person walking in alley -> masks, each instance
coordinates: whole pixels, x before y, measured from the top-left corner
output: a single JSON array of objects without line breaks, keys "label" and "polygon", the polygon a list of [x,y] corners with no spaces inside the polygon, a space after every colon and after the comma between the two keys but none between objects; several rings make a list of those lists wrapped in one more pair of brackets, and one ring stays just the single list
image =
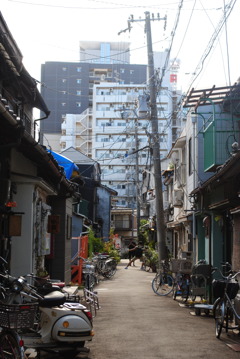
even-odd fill
[{"label": "person walking in alley", "polygon": [[125,268],[126,269],[128,269],[129,265],[130,267],[132,262],[133,264],[138,258],[141,261],[143,261],[143,250],[138,244],[137,247],[136,245],[134,249],[133,247],[134,255],[134,256],[129,262]]},{"label": "person walking in alley", "polygon": [[[128,255],[129,261],[128,265],[132,265],[130,263],[133,258],[134,258],[135,254],[136,243],[132,240],[134,239],[130,239],[130,242],[128,246],[129,251]],[[134,262],[133,261],[133,266],[135,266]]]}]

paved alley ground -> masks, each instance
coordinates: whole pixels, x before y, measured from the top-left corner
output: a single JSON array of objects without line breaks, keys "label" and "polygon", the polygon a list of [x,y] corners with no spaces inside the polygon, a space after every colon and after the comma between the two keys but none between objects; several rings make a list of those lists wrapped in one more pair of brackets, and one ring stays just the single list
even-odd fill
[{"label": "paved alley ground", "polygon": [[[97,288],[101,309],[97,311],[97,315],[94,319],[95,336],[92,342],[86,345],[91,349],[89,354],[80,354],[78,358],[99,359],[166,359],[181,358],[196,359],[231,359],[240,358],[240,352],[235,351],[239,347],[238,336],[232,333],[228,338],[224,332],[221,341],[215,338],[215,324],[212,317],[190,315],[191,309],[180,307],[178,302],[173,300],[171,296],[161,297],[155,295],[151,288],[151,281],[155,274],[140,270],[140,261],[135,262],[137,266],[124,269],[127,261],[123,259],[118,268],[116,275],[110,280],[102,281]],[[226,344],[235,345],[235,350],[231,348]]]}]

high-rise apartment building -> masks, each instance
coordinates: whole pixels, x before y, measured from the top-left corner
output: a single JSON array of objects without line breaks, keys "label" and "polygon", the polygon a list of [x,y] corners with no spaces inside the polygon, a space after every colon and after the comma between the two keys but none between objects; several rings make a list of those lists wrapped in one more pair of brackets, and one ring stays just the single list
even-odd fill
[{"label": "high-rise apartment building", "polygon": [[[116,199],[116,206],[131,208],[135,206],[137,193],[137,189],[140,189],[142,178],[142,173],[147,167],[151,168],[152,160],[150,151],[151,143],[151,126],[149,114],[143,116],[137,111],[139,106],[139,99],[148,92],[146,85],[127,85],[112,83],[101,83],[93,87],[93,105],[90,113],[87,111],[80,115],[67,115],[62,125],[62,134],[60,142],[62,150],[72,146],[83,152],[91,150],[91,157],[97,161],[101,166],[101,183],[112,188],[118,192],[118,196]],[[169,89],[166,87],[161,89],[160,94],[157,98],[157,103],[159,123],[161,158],[165,157],[168,151],[169,133],[169,116],[172,111],[172,105],[169,101]]]},{"label": "high-rise apartment building", "polygon": [[[148,118],[140,118],[136,112],[138,97],[149,91],[146,84],[147,74],[147,65],[129,65],[129,43],[116,43],[80,42],[80,63],[47,62],[42,66],[42,93],[52,113],[47,120],[41,121],[41,132],[43,136],[43,144],[50,145],[55,150],[60,152],[70,147],[74,147],[100,163],[102,172],[102,183],[118,191],[117,206],[130,207],[136,202],[137,189],[136,184],[141,182],[141,172],[146,166],[151,167],[151,158],[149,148],[151,126]],[[175,60],[173,67],[166,65],[167,52],[153,54],[156,69],[166,68],[165,75],[162,81],[157,98],[159,125],[161,157],[167,154],[177,137],[180,126],[175,112],[179,95],[176,90],[178,64]],[[138,165],[138,174],[135,172]]]},{"label": "high-rise apartment building", "polygon": [[90,42],[80,42],[80,62],[47,62],[41,66],[41,80],[42,84],[41,93],[51,112],[50,116],[40,123],[41,136],[43,144],[53,143],[57,146],[60,137],[62,120],[69,114],[77,115],[92,107],[92,102],[93,86],[102,82],[113,82],[123,84],[146,84],[146,65],[132,64],[129,63],[129,43],[112,43]]}]

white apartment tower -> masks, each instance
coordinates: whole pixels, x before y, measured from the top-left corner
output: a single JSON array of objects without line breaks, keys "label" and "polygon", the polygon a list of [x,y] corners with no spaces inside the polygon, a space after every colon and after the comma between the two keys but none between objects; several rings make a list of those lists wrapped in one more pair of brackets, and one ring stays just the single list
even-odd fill
[{"label": "white apartment tower", "polygon": [[[149,117],[143,118],[138,115],[137,108],[138,100],[139,96],[145,94],[147,89],[145,85],[124,85],[113,83],[102,83],[94,86],[93,92],[92,125],[92,156],[101,166],[101,182],[117,191],[116,206],[132,208],[135,207],[137,191],[141,185],[142,179],[142,173],[146,166],[150,167],[152,160],[150,146],[150,131],[151,127]],[[164,133],[164,129],[167,125],[167,120],[164,115],[169,111],[168,96],[167,90],[161,90],[161,102],[158,102],[159,130],[163,133],[159,140],[162,142],[161,151],[161,158],[165,157],[167,153],[168,134]]]},{"label": "white apartment tower", "polygon": [[[115,202],[117,207],[136,208],[136,199],[137,193],[141,193],[142,179],[142,172],[147,169],[151,170],[152,166],[151,143],[151,125],[149,116],[143,118],[137,113],[139,96],[149,93],[146,85],[133,83],[128,84],[120,82],[95,81],[92,87],[92,107],[86,110],[81,114],[67,114],[62,125],[62,133],[60,144],[62,150],[72,146],[98,162],[101,166],[101,183],[117,191],[118,195]],[[160,155],[163,159],[171,149],[179,134],[181,127],[181,123],[177,116],[177,106],[179,98],[177,91],[177,75],[180,63],[176,60],[170,64],[166,64],[167,52],[154,53],[154,63],[160,74],[163,69],[165,73],[157,98],[159,139],[160,143]],[[113,59],[115,50],[117,59],[117,53],[122,53],[119,48],[119,44],[111,43],[111,46],[104,43],[80,42],[81,61],[94,61],[95,56],[99,58],[100,53],[105,64],[108,58]],[[128,43],[122,44],[127,54],[129,54]]]}]

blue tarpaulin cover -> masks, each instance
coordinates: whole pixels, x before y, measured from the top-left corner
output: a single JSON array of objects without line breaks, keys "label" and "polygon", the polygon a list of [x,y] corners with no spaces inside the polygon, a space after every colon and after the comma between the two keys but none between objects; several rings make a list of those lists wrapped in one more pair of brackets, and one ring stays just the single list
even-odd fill
[{"label": "blue tarpaulin cover", "polygon": [[79,169],[78,167],[73,161],[62,155],[50,150],[47,151],[52,154],[52,155],[55,159],[58,162],[59,166],[63,167],[65,171],[65,175],[67,179],[70,179],[72,175],[73,172],[76,171],[79,173]]}]

